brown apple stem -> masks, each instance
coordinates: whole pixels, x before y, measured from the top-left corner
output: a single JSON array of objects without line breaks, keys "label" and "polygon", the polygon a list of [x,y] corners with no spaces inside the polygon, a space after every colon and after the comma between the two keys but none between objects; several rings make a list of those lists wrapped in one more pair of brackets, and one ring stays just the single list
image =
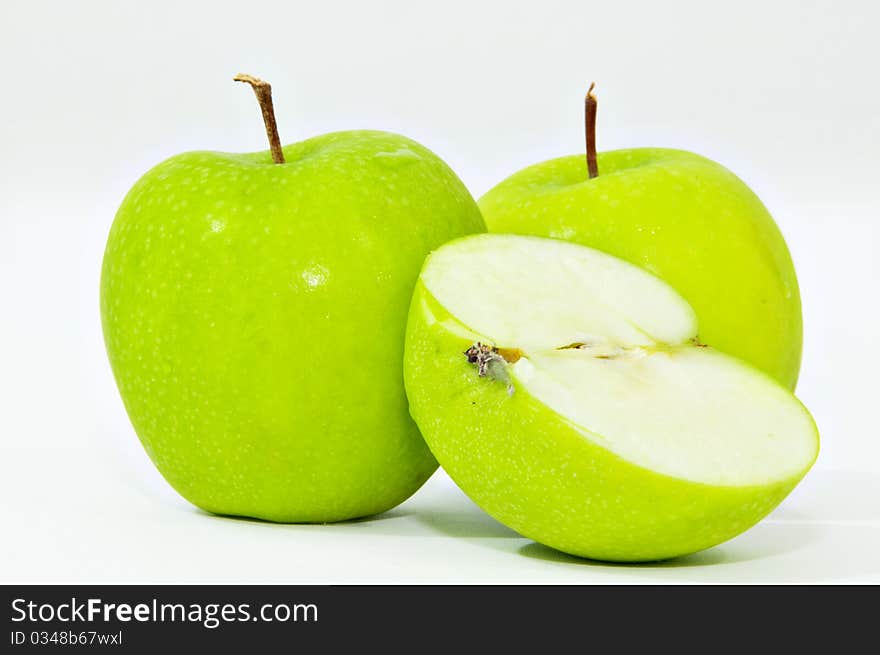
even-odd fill
[{"label": "brown apple stem", "polygon": [[274,163],[279,164],[285,163],[277,128],[271,93],[271,85],[263,80],[246,74],[239,74],[234,77],[234,81],[249,83],[254,91],[260,106],[267,134]]},{"label": "brown apple stem", "polygon": [[596,143],[596,133],[597,99],[593,93],[595,82],[591,82],[585,101],[585,122],[586,144],[586,158],[589,178],[592,179],[599,175],[597,160]]}]

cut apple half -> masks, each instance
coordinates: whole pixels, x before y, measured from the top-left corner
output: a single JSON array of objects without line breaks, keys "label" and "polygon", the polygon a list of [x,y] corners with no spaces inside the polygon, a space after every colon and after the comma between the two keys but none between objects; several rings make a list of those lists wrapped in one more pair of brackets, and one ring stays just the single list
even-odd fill
[{"label": "cut apple half", "polygon": [[728,539],[756,522],[779,503],[811,466],[818,453],[818,433],[810,414],[790,392],[761,372],[700,342],[694,310],[669,285],[638,267],[598,251],[562,241],[509,235],[479,235],[449,243],[428,257],[417,285],[408,326],[405,373],[411,412],[436,457],[461,488],[493,516],[530,538],[575,555],[614,560],[660,559],[693,552]]}]

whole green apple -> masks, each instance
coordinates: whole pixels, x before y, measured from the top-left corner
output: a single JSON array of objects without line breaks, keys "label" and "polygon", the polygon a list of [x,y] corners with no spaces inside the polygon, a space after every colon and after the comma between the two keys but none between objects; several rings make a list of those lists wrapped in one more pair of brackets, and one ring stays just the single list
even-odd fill
[{"label": "whole green apple", "polygon": [[[588,153],[598,166],[597,176],[590,176],[583,155],[558,158],[528,167],[498,184],[478,201],[489,231],[558,238],[593,247],[629,261],[661,277],[684,296],[700,317],[700,337],[719,349],[751,363],[793,390],[798,377],[802,345],[801,305],[796,274],[783,236],[762,202],[739,178],[722,166],[699,155],[679,150],[644,148],[595,153],[595,137],[590,138],[590,93],[588,97]],[[595,103],[592,116],[595,125]]]},{"label": "whole green apple", "polygon": [[464,185],[443,161],[423,146],[399,135],[374,131],[353,131],[328,134],[281,148],[277,138],[268,85],[254,78],[240,78],[253,84],[264,111],[273,151],[244,154],[193,151],[170,158],[146,173],[125,197],[111,229],[103,261],[100,306],[107,351],[124,404],[142,444],[162,475],[187,500],[209,512],[287,522],[330,522],[379,513],[407,499],[438,466],[409,415],[402,379],[402,359],[407,309],[418,272],[426,254],[451,238],[485,230],[478,208]]},{"label": "whole green apple", "polygon": [[765,373],[696,339],[698,327],[696,312],[669,285],[640,268],[602,252],[560,240],[511,235],[482,234],[451,241],[429,256],[417,282],[408,322],[404,370],[411,411],[434,455],[460,488],[490,515],[528,538],[578,556],[617,561],[658,560],[691,553],[721,543],[748,528],[774,508],[809,470],[818,453],[818,434],[813,419],[791,392]]}]

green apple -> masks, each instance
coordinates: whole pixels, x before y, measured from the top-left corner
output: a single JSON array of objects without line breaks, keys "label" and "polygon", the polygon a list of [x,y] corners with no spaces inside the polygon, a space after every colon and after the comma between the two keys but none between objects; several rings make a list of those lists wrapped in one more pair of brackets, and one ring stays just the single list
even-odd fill
[{"label": "green apple", "polygon": [[511,176],[486,193],[478,202],[490,232],[525,234],[565,239],[615,255],[652,272],[671,284],[690,303],[699,317],[703,336],[719,349],[753,364],[793,390],[798,377],[802,343],[802,318],[798,284],[789,251],[777,225],[756,195],[728,169],[706,158],[680,150],[642,148],[598,153],[598,176],[590,178],[583,156],[563,157],[531,166]]},{"label": "green apple", "polygon": [[107,351],[125,407],[144,448],[167,481],[190,502],[209,512],[287,522],[329,522],[383,512],[409,497],[438,466],[408,414],[402,374],[405,322],[413,287],[426,254],[451,238],[486,230],[474,200],[450,168],[428,149],[402,136],[376,131],[352,131],[327,134],[282,148],[273,140],[273,153],[190,152],[170,158],[146,173],[125,197],[112,226],[103,262],[100,305]]},{"label": "green apple", "polygon": [[811,416],[789,390],[764,372],[705,344],[695,311],[671,286],[640,268],[602,252],[560,240],[524,236],[487,234],[461,238],[440,248],[427,259],[415,288],[407,329],[404,374],[412,414],[434,455],[457,484],[490,515],[528,538],[577,556],[616,561],[659,560],[698,551],[729,539],[759,521],[786,496],[810,468],[818,453],[818,434]]}]

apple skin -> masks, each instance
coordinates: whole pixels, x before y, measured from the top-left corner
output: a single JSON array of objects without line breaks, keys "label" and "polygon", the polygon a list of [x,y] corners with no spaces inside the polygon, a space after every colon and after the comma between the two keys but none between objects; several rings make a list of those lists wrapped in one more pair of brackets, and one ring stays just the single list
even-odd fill
[{"label": "apple skin", "polygon": [[408,413],[402,375],[405,322],[415,280],[427,253],[452,238],[486,230],[475,201],[450,168],[428,149],[400,135],[373,131],[350,131],[319,136],[284,148],[286,163],[274,165],[268,152],[241,154],[193,152],[172,157],[146,173],[127,194],[113,223],[102,264],[100,305],[107,352],[125,407],[144,448],[163,476],[187,500],[208,512],[285,522],[329,522],[380,513],[400,503],[420,487],[438,466]]},{"label": "apple skin", "polygon": [[768,373],[789,389],[796,388],[803,344],[801,303],[795,270],[783,236],[762,202],[739,178],[719,164],[695,154],[679,150],[644,148],[598,153],[599,176],[589,180],[583,155],[553,159],[521,170],[492,188],[478,202],[490,232],[543,236],[567,240],[601,250],[642,267],[666,281],[682,295],[696,311],[701,326],[700,339]]},{"label": "apple skin", "polygon": [[631,562],[663,560],[696,552],[726,541],[754,525],[782,501],[810,468],[787,479],[764,485],[738,486],[707,485],[661,474],[632,463],[584,437],[575,427],[515,383],[514,393],[509,395],[505,384],[479,377],[462,353],[479,338],[449,313],[419,281],[416,286],[407,327],[404,373],[411,412],[436,458],[454,481],[484,511],[524,536],[571,555],[606,561]]}]

